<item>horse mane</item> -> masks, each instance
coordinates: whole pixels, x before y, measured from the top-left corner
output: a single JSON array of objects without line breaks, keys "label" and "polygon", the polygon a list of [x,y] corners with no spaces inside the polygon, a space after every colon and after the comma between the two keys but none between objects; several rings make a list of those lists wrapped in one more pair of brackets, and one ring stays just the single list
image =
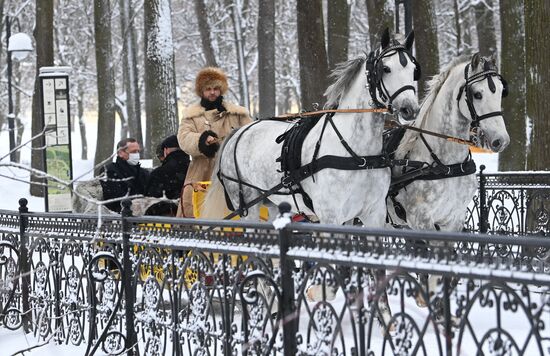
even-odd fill
[{"label": "horse mane", "polygon": [[331,73],[329,77],[335,81],[326,89],[324,95],[328,98],[324,108],[333,108],[338,106],[342,97],[348,90],[357,74],[362,68],[366,60],[366,57],[360,57],[337,64]]},{"label": "horse mane", "polygon": [[[440,73],[432,77],[426,84],[426,96],[421,105],[421,108],[418,114],[418,118],[413,125],[416,127],[422,127],[424,119],[428,116],[427,114],[431,109],[444,83],[445,83],[453,69],[462,64],[469,62],[470,58],[469,56],[461,56],[453,60],[446,66],[443,69]],[[397,150],[406,152],[410,151],[415,143],[420,133],[408,130],[404,136]]]}]

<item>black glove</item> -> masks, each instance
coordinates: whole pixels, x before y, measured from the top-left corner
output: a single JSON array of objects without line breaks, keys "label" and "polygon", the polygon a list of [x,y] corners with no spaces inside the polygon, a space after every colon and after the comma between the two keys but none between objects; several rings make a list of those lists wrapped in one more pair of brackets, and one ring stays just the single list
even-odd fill
[{"label": "black glove", "polygon": [[198,145],[199,151],[207,157],[212,158],[214,157],[219,148],[219,143],[213,143],[209,145],[206,144],[206,141],[209,135],[213,137],[218,138],[217,134],[211,130],[207,130],[203,132],[199,138],[199,142]]}]

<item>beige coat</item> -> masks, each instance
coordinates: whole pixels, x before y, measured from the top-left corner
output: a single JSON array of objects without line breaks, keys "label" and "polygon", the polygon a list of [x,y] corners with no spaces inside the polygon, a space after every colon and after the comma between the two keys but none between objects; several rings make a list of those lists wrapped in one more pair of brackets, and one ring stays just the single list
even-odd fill
[{"label": "beige coat", "polygon": [[228,110],[220,114],[216,109],[207,111],[198,103],[192,105],[184,109],[183,116],[180,123],[178,133],[178,141],[181,149],[191,156],[192,158],[185,180],[185,184],[210,180],[215,163],[215,158],[208,158],[200,152],[198,146],[199,138],[204,131],[210,130],[216,133],[221,142],[232,130],[248,124],[252,121],[249,115],[248,110],[243,107],[230,103],[224,100],[222,105]]}]

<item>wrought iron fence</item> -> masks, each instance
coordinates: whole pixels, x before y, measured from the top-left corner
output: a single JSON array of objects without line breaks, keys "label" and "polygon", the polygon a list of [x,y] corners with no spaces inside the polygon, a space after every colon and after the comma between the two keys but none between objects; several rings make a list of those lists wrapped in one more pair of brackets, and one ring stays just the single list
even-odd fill
[{"label": "wrought iron fence", "polygon": [[[548,251],[550,241],[543,236],[517,237],[516,232],[528,233],[528,216],[516,224],[524,229],[507,231],[509,235],[431,233],[406,230],[378,230],[310,224],[290,224],[278,231],[268,224],[227,221],[211,221],[128,216],[128,205],[120,218],[69,214],[28,213],[23,199],[19,213],[0,210],[0,325],[11,329],[24,328],[42,339],[83,346],[87,354],[202,355],[313,355],[371,355],[548,354],[550,350],[550,332],[547,325],[550,316]],[[515,209],[528,211],[528,203]],[[498,232],[500,228],[490,227],[487,231]],[[537,192],[546,189],[539,183]]]},{"label": "wrought iron fence", "polygon": [[487,174],[483,172],[486,167],[482,166],[478,176],[479,190],[469,207],[465,227],[469,231],[516,235],[540,235],[547,236],[550,232],[550,172],[507,172]]}]

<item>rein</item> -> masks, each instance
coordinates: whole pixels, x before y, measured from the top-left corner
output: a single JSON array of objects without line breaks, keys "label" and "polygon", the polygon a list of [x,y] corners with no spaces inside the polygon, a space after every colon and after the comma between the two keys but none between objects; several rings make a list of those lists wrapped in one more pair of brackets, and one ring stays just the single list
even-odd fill
[{"label": "rein", "polygon": [[285,120],[304,117],[313,116],[329,113],[389,113],[389,110],[386,108],[372,108],[370,109],[331,109],[315,111],[311,112],[291,113],[271,118],[271,119],[276,120]]},{"label": "rein", "polygon": [[[479,149],[485,150],[472,141],[451,136],[427,130],[421,129],[416,127],[405,125],[393,120],[386,122],[385,128],[402,128],[407,130],[411,130],[419,133],[441,138],[442,138],[450,142],[452,142],[478,148]],[[487,150],[486,151],[491,152]]]}]

